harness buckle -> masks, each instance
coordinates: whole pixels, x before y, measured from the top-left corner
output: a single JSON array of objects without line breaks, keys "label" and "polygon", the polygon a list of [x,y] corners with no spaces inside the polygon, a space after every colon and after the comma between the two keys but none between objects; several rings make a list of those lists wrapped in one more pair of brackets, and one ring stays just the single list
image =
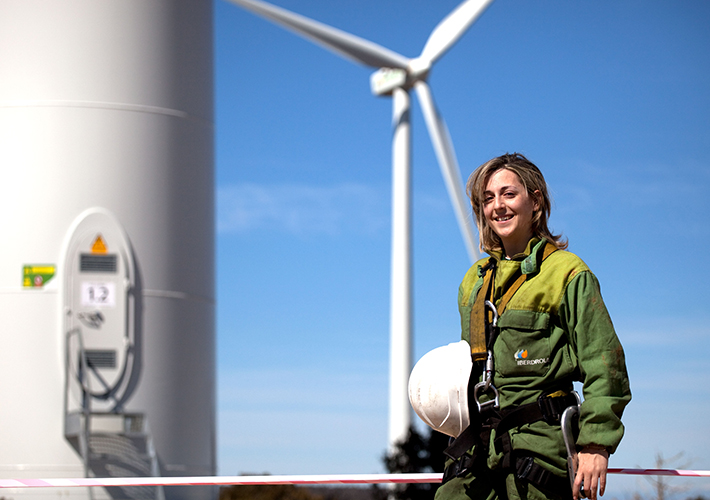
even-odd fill
[{"label": "harness buckle", "polygon": [[552,425],[561,423],[561,418],[565,409],[571,406],[577,406],[581,405],[581,399],[578,393],[574,390],[567,394],[559,396],[553,396],[549,394],[544,394],[539,397],[537,402],[544,421]]},{"label": "harness buckle", "polygon": [[[495,410],[500,408],[499,394],[495,386],[489,381],[482,381],[474,386],[474,399],[478,408],[479,412],[484,412],[482,411],[492,406]],[[492,392],[494,397],[490,400],[482,403],[479,400],[479,396],[484,394],[490,390]]]},{"label": "harness buckle", "polygon": [[442,485],[453,479],[467,475],[474,468],[475,457],[467,453],[453,462],[445,469],[442,480]]},{"label": "harness buckle", "polygon": [[529,480],[534,462],[533,458],[530,456],[525,456],[517,460],[516,467],[516,478],[524,480]]}]

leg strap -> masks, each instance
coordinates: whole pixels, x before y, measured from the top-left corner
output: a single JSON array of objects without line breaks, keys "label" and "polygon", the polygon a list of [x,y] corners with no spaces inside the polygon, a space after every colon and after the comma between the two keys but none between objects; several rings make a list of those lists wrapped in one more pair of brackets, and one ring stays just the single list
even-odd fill
[{"label": "leg strap", "polygon": [[534,462],[533,456],[521,456],[516,459],[515,473],[517,478],[532,484],[539,489],[556,494],[565,498],[571,498],[572,494],[570,483],[567,477],[558,476]]},{"label": "leg strap", "polygon": [[444,454],[455,461],[464,456],[464,454],[470,450],[480,442],[480,427],[469,425],[457,438],[450,443],[448,447],[444,450]]}]

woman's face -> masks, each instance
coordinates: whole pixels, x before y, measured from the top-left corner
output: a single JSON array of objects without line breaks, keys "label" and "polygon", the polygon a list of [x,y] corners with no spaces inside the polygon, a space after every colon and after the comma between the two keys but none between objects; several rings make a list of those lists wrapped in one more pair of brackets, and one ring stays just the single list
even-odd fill
[{"label": "woman's face", "polygon": [[526,245],[533,235],[532,226],[533,212],[538,209],[538,202],[534,197],[529,195],[517,174],[507,169],[500,169],[493,173],[489,179],[484,192],[483,201],[483,215],[492,229],[502,240],[505,252],[510,257],[525,250]]}]

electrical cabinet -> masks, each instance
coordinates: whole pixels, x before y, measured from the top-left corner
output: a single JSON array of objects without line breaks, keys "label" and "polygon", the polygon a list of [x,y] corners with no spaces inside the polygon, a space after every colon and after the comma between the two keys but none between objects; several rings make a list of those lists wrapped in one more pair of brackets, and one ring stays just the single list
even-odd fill
[{"label": "electrical cabinet", "polygon": [[132,252],[128,238],[119,221],[108,211],[94,207],[80,215],[67,235],[64,268],[63,298],[64,328],[68,377],[73,378],[83,391],[84,397],[89,396],[104,410],[118,408],[129,395],[130,382],[136,355],[135,330],[136,301],[135,296],[135,272]]}]

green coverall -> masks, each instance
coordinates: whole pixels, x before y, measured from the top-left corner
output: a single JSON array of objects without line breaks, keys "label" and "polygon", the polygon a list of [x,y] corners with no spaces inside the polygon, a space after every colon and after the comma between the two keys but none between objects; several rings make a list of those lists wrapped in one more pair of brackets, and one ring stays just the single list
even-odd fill
[{"label": "green coverall", "polygon": [[[495,368],[492,381],[499,392],[501,409],[535,402],[541,394],[571,388],[573,380],[583,382],[583,400],[580,411],[578,449],[588,445],[604,446],[610,454],[615,451],[623,435],[622,414],[631,397],[623,350],[602,299],[597,279],[580,259],[570,252],[557,250],[540,264],[546,241],[534,238],[528,244],[525,252],[507,260],[500,254],[492,254],[497,263],[492,302],[497,306],[508,280],[520,267],[527,279],[511,299],[498,321],[499,332],[493,350]],[[500,471],[501,456],[491,444],[486,468],[451,480],[439,488],[436,495],[437,500],[467,499],[490,500],[498,497],[492,485],[494,476],[505,482],[508,499],[538,499],[562,497],[516,478],[512,470]],[[538,421],[509,430],[514,455],[533,456],[536,463],[558,476],[566,477],[566,453],[560,425]],[[481,269],[487,258],[475,263],[465,276],[459,290],[459,305],[463,339],[470,342],[470,320],[473,303],[482,284]],[[476,403],[469,401],[473,412]]]}]

